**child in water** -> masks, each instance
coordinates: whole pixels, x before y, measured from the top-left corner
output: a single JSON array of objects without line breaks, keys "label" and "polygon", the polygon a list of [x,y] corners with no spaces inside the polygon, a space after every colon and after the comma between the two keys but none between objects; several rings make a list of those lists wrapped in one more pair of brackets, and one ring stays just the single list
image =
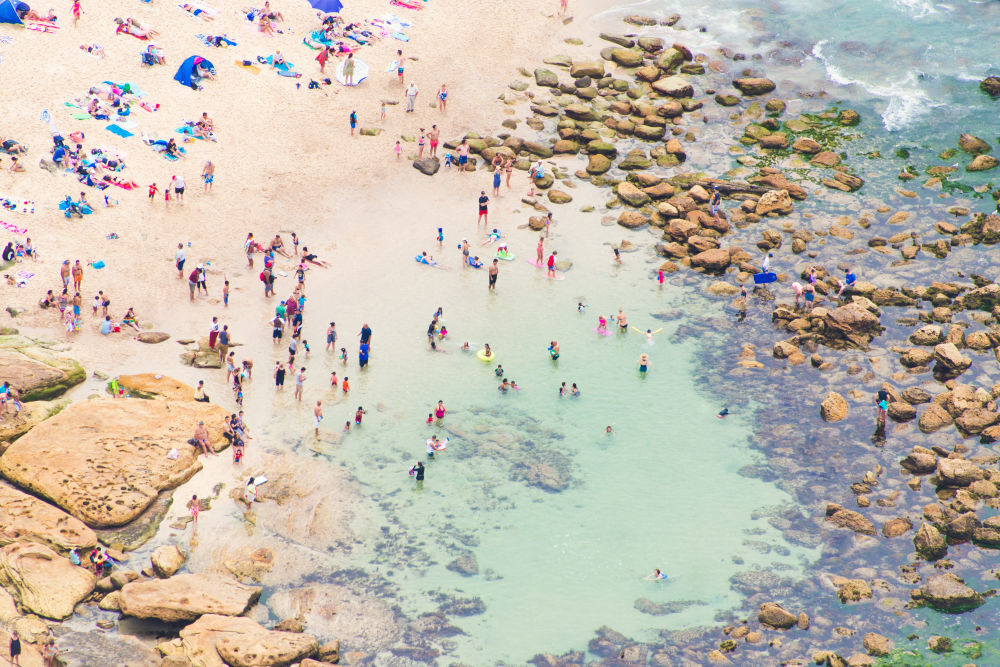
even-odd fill
[{"label": "child in water", "polygon": [[599,315],[598,332],[602,334],[607,332],[607,319],[603,315]]},{"label": "child in water", "polygon": [[346,348],[342,347],[340,350],[339,358],[341,361],[343,365],[347,365],[348,359],[347,355]]},{"label": "child in water", "polygon": [[366,412],[362,406],[358,406],[354,419],[356,424],[360,426],[362,422],[363,416]]}]

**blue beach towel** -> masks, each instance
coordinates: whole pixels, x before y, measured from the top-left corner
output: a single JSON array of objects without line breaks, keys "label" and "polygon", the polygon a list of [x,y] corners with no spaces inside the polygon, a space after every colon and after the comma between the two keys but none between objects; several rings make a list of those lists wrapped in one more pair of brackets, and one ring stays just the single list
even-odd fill
[{"label": "blue beach towel", "polygon": [[129,137],[134,136],[134,133],[128,131],[116,124],[109,124],[105,129],[121,137],[125,138]]}]

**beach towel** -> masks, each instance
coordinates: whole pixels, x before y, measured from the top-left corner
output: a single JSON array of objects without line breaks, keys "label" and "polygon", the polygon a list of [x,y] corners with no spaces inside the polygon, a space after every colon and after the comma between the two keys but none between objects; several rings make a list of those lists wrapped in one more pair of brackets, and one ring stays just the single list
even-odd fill
[{"label": "beach towel", "polygon": [[27,234],[28,231],[27,228],[18,226],[4,221],[0,221],[0,226],[6,230],[14,234],[23,235]]},{"label": "beach towel", "polygon": [[36,275],[23,270],[15,274],[17,282],[17,287],[24,287],[30,279]]},{"label": "beach towel", "polygon": [[390,4],[396,6],[407,8],[413,10],[421,10],[424,6],[413,4],[407,3],[400,0],[390,0]]},{"label": "beach towel", "polygon": [[105,129],[121,137],[125,138],[129,137],[134,136],[134,133],[128,131],[116,124],[109,124]]},{"label": "beach towel", "polygon": [[294,64],[290,62],[286,61],[276,66],[273,63],[273,59],[274,57],[273,54],[267,57],[264,61],[266,64],[270,65],[281,72],[288,72],[294,69]]},{"label": "beach towel", "polygon": [[93,117],[87,113],[74,113],[71,117],[75,120],[81,120],[90,119]]},{"label": "beach towel", "polygon": [[198,2],[189,2],[185,3],[178,3],[178,7],[186,12],[190,16],[204,20],[208,17],[214,18],[218,15],[219,11],[211,6]]},{"label": "beach towel", "polygon": [[251,73],[256,75],[260,73],[260,68],[252,64],[246,65],[242,60],[236,60],[235,63],[237,66]]},{"label": "beach towel", "polygon": [[399,32],[395,32],[391,35],[396,39],[405,42],[409,42],[409,37],[403,33]]},{"label": "beach towel", "polygon": [[219,36],[198,34],[194,36],[199,39],[207,46],[212,46],[221,48],[231,46],[237,46],[237,42],[229,39],[227,35],[223,35]]},{"label": "beach towel", "polygon": [[52,33],[59,29],[59,26],[53,22],[47,21],[29,21],[25,24],[27,29],[46,33]]}]

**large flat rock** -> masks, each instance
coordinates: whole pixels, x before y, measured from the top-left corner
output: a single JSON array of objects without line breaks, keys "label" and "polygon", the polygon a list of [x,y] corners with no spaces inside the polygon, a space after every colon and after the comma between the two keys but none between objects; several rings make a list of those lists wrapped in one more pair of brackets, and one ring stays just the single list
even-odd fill
[{"label": "large flat rock", "polygon": [[17,541],[40,542],[58,550],[65,551],[72,549],[89,549],[96,545],[96,536],[93,530],[79,520],[60,509],[0,481],[0,545],[4,545]]},{"label": "large flat rock", "polygon": [[159,398],[190,401],[194,399],[194,388],[175,379],[160,374],[144,373],[143,374],[123,375],[118,378],[118,385],[127,391],[132,397],[154,399]]},{"label": "large flat rock", "polygon": [[[139,516],[163,490],[171,489],[188,480],[203,466],[189,442],[199,421],[205,421],[213,448],[219,450],[227,445],[221,434],[225,410],[208,403],[131,399],[98,399],[73,405],[37,426],[10,446],[0,458],[0,474],[23,488],[48,499],[93,528],[120,526]],[[176,446],[179,456],[173,461],[166,455]]]},{"label": "large flat rock", "polygon": [[259,599],[262,589],[255,586],[247,586],[229,578],[211,574],[182,574],[166,579],[149,579],[133,581],[122,588],[119,599],[121,611],[125,615],[141,618],[152,618],[169,622],[192,621],[207,613],[228,616],[241,616]]},{"label": "large flat rock", "polygon": [[0,548],[0,584],[27,610],[47,618],[61,620],[71,616],[76,605],[92,592],[97,579],[90,571],[72,564],[68,559],[61,556],[48,547],[41,544],[26,542],[16,542]]},{"label": "large flat rock", "polygon": [[0,340],[0,378],[10,382],[14,387],[22,390],[24,401],[43,400],[55,398],[85,379],[86,375],[84,370],[76,361],[57,354],[34,341],[18,336],[2,336]]}]

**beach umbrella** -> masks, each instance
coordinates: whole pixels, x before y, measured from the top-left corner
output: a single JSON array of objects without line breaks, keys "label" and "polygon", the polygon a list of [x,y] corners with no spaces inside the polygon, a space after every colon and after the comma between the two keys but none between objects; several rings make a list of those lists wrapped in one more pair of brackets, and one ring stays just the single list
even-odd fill
[{"label": "beach umbrella", "polygon": [[339,13],[343,8],[343,4],[341,0],[309,0],[312,7],[317,10],[324,13]]}]

